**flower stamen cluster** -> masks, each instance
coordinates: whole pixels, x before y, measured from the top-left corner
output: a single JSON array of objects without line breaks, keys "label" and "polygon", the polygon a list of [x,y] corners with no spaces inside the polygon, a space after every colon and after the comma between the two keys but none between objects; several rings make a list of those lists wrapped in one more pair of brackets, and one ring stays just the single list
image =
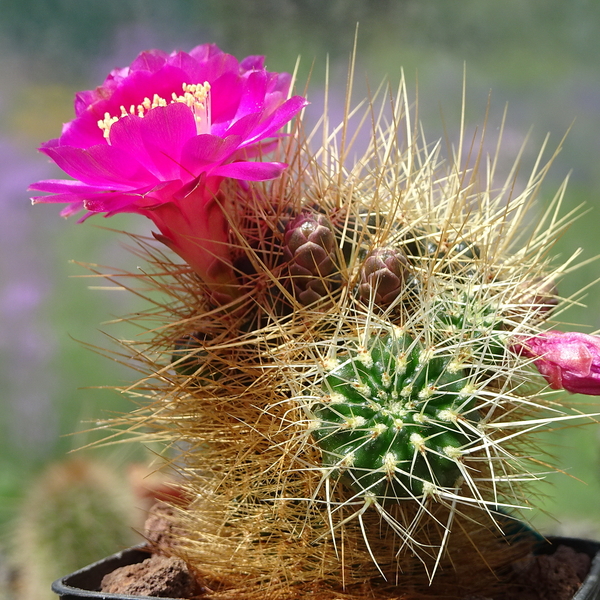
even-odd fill
[{"label": "flower stamen cluster", "polygon": [[120,106],[121,115],[112,117],[109,112],[104,112],[104,118],[98,121],[98,125],[107,141],[110,145],[110,132],[112,125],[122,118],[134,115],[143,118],[151,110],[158,107],[165,107],[169,104],[182,103],[191,108],[194,114],[198,134],[208,133],[210,129],[210,106],[209,97],[210,85],[206,80],[203,84],[182,84],[183,95],[172,94],[172,99],[168,104],[167,100],[155,93],[152,99],[145,97],[142,103],[137,105],[131,105],[128,112],[124,105]]}]

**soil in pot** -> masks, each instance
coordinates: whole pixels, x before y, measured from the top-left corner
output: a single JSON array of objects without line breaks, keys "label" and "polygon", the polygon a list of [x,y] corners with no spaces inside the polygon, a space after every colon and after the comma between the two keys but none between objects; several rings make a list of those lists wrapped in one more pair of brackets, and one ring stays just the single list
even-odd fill
[{"label": "soil in pot", "polygon": [[[511,572],[504,577],[506,583],[502,592],[497,591],[489,595],[464,595],[464,600],[595,600],[600,599],[600,542],[566,538],[554,538],[540,545],[534,553],[514,563]],[[90,587],[100,588],[100,597],[106,598],[106,594],[117,595],[112,598],[148,596],[167,598],[181,598],[201,600],[245,600],[244,590],[217,590],[197,580],[182,560],[161,554],[160,548],[168,547],[170,528],[168,520],[161,517],[161,510],[155,510],[148,522],[148,537],[152,545],[123,553],[111,569],[104,571]],[[290,590],[289,599],[298,600],[308,598],[315,600],[328,599],[379,598],[389,600],[394,597],[387,586],[379,592],[377,584],[373,583],[367,589],[326,590],[321,588]],[[70,589],[66,592],[61,587],[62,581],[68,586],[84,586],[83,579],[74,574],[54,584],[55,591],[63,596],[76,596]],[[396,599],[411,600],[412,596],[399,587]],[[433,598],[426,590],[418,598]],[[131,560],[127,560],[125,553],[131,553]],[[91,597],[89,591],[81,595]],[[266,600],[268,595],[261,596]]]}]

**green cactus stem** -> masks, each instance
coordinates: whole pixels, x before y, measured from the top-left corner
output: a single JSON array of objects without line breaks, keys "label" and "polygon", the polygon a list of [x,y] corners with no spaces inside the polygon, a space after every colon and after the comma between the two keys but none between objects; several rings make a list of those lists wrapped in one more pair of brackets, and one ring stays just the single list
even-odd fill
[{"label": "green cactus stem", "polygon": [[433,304],[432,311],[435,323],[434,334],[440,343],[460,344],[464,352],[473,356],[478,356],[483,360],[477,361],[490,367],[503,361],[506,351],[506,345],[504,339],[504,332],[505,328],[504,317],[493,302],[484,303],[475,296],[464,293],[440,292]]},{"label": "green cactus stem", "polygon": [[406,333],[390,334],[374,338],[367,349],[358,350],[337,364],[325,377],[323,387],[325,395],[311,407],[314,423],[312,433],[322,451],[324,465],[330,468],[333,477],[339,477],[359,495],[370,494],[382,501],[407,499],[431,492],[439,487],[454,488],[461,485],[461,450],[469,445],[472,436],[461,422],[477,421],[477,412],[474,408],[474,389],[463,369],[454,364],[449,357],[435,356]]}]

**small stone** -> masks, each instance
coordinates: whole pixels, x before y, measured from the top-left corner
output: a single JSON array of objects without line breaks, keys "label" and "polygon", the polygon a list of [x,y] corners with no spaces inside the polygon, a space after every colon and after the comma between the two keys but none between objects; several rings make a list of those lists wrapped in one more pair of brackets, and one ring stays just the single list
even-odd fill
[{"label": "small stone", "polygon": [[159,555],[154,555],[140,563],[124,566],[106,575],[101,581],[101,592],[106,593],[173,598],[191,598],[197,590],[197,585],[190,573],[184,561],[178,558]]},{"label": "small stone", "polygon": [[531,556],[513,564],[513,570],[516,576],[516,583],[522,585],[521,596],[525,600],[570,600],[580,587],[590,568],[591,559],[587,554],[579,553],[569,546],[559,545],[554,554]]},{"label": "small stone", "polygon": [[149,543],[158,551],[165,551],[176,546],[176,541],[177,533],[174,521],[175,511],[168,503],[158,501],[150,510],[144,526],[144,536]]}]

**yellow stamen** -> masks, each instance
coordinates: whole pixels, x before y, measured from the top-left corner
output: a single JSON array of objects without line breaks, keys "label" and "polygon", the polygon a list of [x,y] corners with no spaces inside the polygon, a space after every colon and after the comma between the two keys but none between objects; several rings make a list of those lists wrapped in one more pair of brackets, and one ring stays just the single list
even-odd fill
[{"label": "yellow stamen", "polygon": [[117,121],[118,121],[119,117],[111,117],[109,112],[105,112],[104,119],[100,120],[97,122],[100,129],[103,130],[104,137],[108,139],[111,126]]}]

